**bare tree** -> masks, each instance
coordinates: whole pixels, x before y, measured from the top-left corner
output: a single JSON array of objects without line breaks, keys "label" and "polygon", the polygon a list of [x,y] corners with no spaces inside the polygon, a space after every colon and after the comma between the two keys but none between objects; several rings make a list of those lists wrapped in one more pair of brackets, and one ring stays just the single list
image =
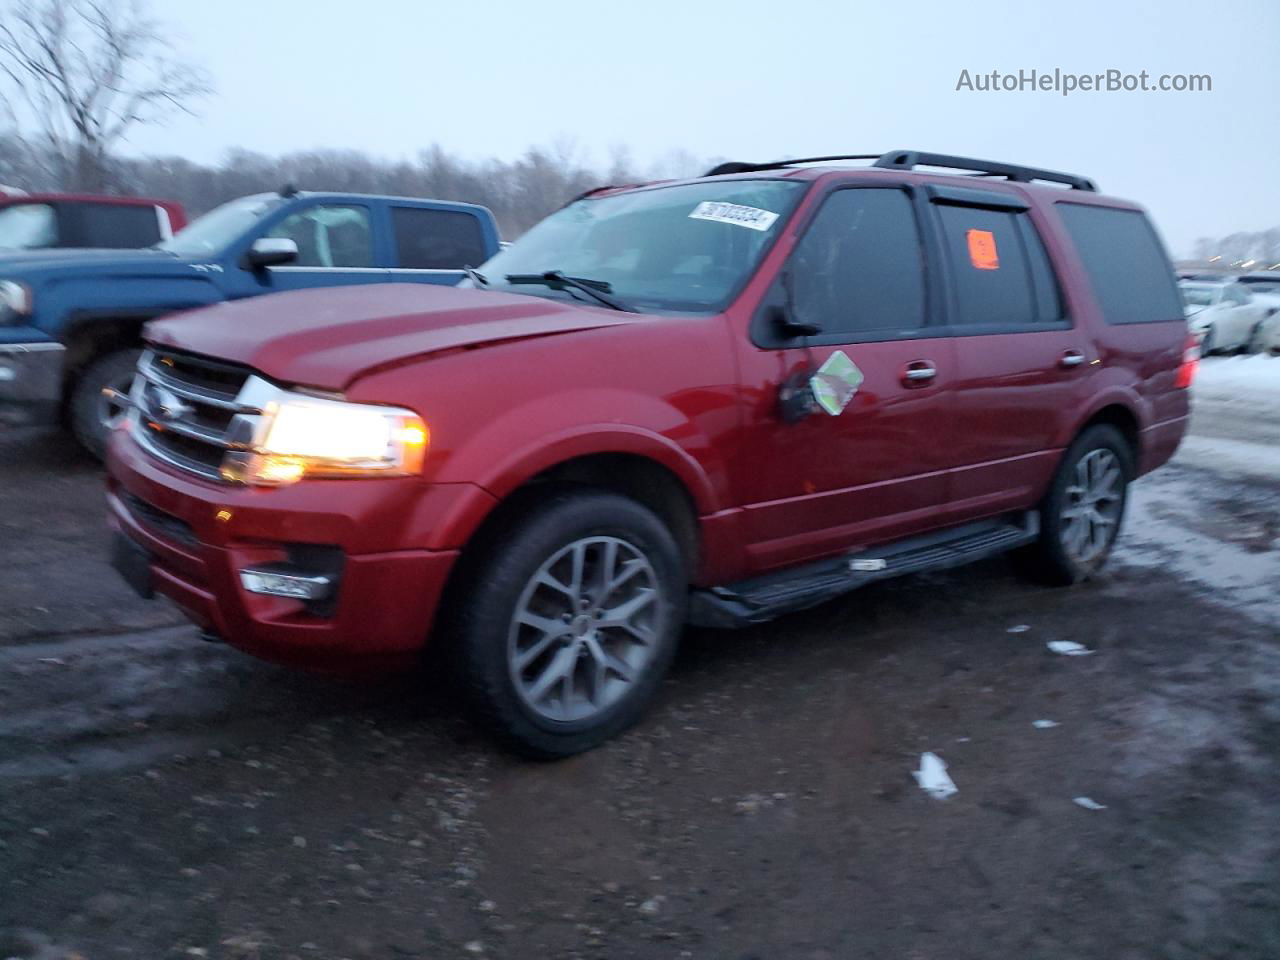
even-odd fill
[{"label": "bare tree", "polygon": [[14,0],[7,10],[0,8],[0,80],[7,81],[0,93],[17,132],[29,125],[36,133],[22,138],[35,156],[46,157],[60,169],[50,171],[65,189],[100,190],[107,188],[112,151],[134,126],[162,121],[175,112],[190,112],[190,102],[212,91],[204,72],[170,56],[170,44],[159,23],[151,18],[140,0]]}]

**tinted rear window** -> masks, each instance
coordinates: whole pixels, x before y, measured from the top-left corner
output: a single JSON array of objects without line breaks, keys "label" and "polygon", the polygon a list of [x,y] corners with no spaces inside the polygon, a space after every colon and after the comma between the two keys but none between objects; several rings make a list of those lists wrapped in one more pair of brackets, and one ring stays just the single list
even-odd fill
[{"label": "tinted rear window", "polygon": [[392,215],[400,267],[408,269],[458,269],[464,266],[478,266],[488,259],[480,221],[470,213],[422,208],[392,207]]},{"label": "tinted rear window", "polygon": [[1059,202],[1057,209],[1074,243],[1105,319],[1108,323],[1119,324],[1183,320],[1183,310],[1171,265],[1155,232],[1145,215],[1136,211]]},{"label": "tinted rear window", "polygon": [[89,203],[72,205],[71,219],[77,226],[75,244],[86,247],[131,248],[149,246],[161,240],[158,216],[155,208],[151,206],[140,206]]}]

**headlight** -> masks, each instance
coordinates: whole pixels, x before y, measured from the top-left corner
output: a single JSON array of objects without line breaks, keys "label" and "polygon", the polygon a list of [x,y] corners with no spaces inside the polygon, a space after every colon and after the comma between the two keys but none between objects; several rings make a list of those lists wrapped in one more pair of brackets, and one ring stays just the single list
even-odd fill
[{"label": "headlight", "polygon": [[0,280],[0,318],[7,315],[26,316],[32,312],[33,300],[30,287],[20,282],[9,280]]},{"label": "headlight", "polygon": [[221,469],[224,479],[256,485],[283,485],[308,477],[410,475],[420,473],[429,442],[429,432],[422,419],[409,410],[325,399],[291,394],[270,403],[255,431],[250,450],[228,454]]}]

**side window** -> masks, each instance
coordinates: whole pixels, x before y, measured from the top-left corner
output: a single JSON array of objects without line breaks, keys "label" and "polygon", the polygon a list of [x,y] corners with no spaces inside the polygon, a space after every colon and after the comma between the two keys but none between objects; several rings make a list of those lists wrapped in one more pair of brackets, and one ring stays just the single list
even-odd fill
[{"label": "side window", "polygon": [[1171,264],[1154,230],[1144,214],[1138,211],[1059,201],[1056,208],[1082,262],[1106,323],[1119,324],[1183,320],[1184,315]]},{"label": "side window", "polygon": [[45,204],[22,203],[0,207],[0,248],[23,249],[36,249],[56,246],[60,240],[57,214],[53,206]]},{"label": "side window", "polygon": [[340,205],[320,205],[306,208],[289,215],[272,229],[266,236],[293,239],[298,246],[299,256],[291,266],[343,268],[373,266],[372,238],[368,209],[362,206]]},{"label": "side window", "polygon": [[1023,326],[1061,321],[1062,311],[1057,286],[1047,255],[1027,213],[1013,210],[997,210],[948,204],[936,204],[954,284],[957,308],[954,322],[961,325]]},{"label": "side window", "polygon": [[1242,285],[1238,284],[1233,284],[1228,289],[1231,300],[1238,305],[1244,305],[1248,303],[1249,299],[1249,295]]},{"label": "side window", "polygon": [[464,266],[478,266],[487,259],[483,234],[479,220],[468,212],[404,207],[392,207],[391,211],[400,267],[407,269],[458,269]]},{"label": "side window", "polygon": [[821,325],[824,334],[857,337],[891,337],[896,334],[910,335],[925,324],[925,293],[920,237],[910,198],[903,190],[861,188],[838,190],[828,197],[796,248],[789,265],[796,319]]},{"label": "side window", "polygon": [[81,246],[101,248],[137,248],[152,245],[160,240],[159,224],[155,208],[151,206],[91,203],[76,205],[75,214],[79,227],[77,241]]}]

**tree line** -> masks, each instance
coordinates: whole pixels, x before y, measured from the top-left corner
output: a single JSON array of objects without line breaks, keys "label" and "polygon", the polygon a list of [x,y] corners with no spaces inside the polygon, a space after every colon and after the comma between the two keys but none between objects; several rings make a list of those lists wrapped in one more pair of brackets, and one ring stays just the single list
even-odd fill
[{"label": "tree line", "polygon": [[[635,164],[624,150],[616,151],[608,164],[597,166],[581,159],[571,144],[531,147],[514,159],[469,160],[438,145],[424,150],[411,160],[383,160],[357,150],[328,149],[296,152],[275,156],[233,148],[218,163],[204,164],[180,157],[102,157],[101,190],[181,201],[191,214],[198,214],[236,197],[293,186],[302,190],[372,193],[464,201],[485,205],[495,214],[505,238],[513,238],[569,200],[593,187],[699,174],[712,164],[678,151],[647,165]],[[0,183],[28,190],[76,189],[76,184],[58,174],[62,167],[52,158],[43,158],[11,137],[0,136]]]}]

